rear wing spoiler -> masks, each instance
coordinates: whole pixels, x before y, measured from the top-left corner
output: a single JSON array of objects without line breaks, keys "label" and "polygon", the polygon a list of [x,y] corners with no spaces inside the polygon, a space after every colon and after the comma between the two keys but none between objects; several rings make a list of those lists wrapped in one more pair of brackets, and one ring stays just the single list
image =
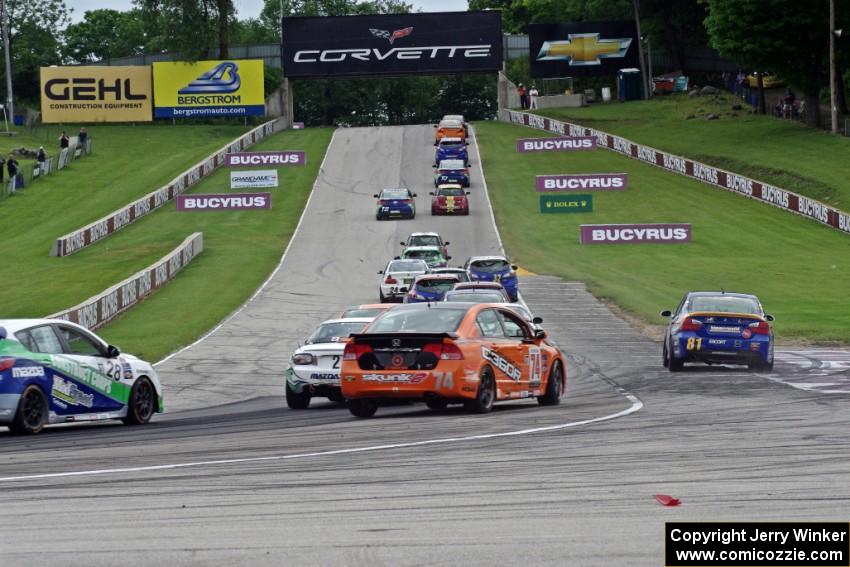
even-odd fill
[{"label": "rear wing spoiler", "polygon": [[744,318],[752,319],[760,321],[766,321],[765,317],[755,314],[735,313],[725,312],[719,312],[699,311],[686,314],[690,317],[721,317]]},{"label": "rear wing spoiler", "polygon": [[393,332],[389,333],[359,333],[349,335],[354,343],[366,343],[374,341],[382,341],[396,339],[414,339],[424,341],[442,342],[446,338],[454,340],[458,338],[457,333],[448,333],[444,332],[440,333],[406,332]]}]

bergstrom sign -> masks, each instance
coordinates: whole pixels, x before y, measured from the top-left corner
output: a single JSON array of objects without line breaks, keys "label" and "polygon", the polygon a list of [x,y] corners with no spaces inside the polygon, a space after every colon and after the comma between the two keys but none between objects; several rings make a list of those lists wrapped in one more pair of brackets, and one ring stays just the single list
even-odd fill
[{"label": "bergstrom sign", "polygon": [[424,13],[325,17],[304,17],[282,18],[282,47],[284,75],[290,78],[341,76],[494,72],[500,70],[502,65],[502,47],[501,16],[499,11]]}]

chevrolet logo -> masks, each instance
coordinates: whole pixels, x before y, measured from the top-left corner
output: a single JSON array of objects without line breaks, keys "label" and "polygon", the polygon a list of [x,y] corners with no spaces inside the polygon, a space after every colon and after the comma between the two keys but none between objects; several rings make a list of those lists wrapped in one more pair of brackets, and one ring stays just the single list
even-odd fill
[{"label": "chevrolet logo", "polygon": [[537,57],[537,61],[569,60],[569,66],[579,66],[600,65],[603,58],[619,58],[624,57],[630,46],[633,38],[611,39],[599,39],[600,33],[586,33],[584,34],[569,34],[567,41],[550,41],[544,42]]}]

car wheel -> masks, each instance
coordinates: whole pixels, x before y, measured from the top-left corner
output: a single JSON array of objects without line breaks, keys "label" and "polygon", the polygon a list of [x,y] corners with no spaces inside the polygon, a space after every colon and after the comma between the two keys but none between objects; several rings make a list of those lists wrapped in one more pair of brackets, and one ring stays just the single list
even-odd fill
[{"label": "car wheel", "polygon": [[379,295],[380,303],[383,303],[388,302],[387,298],[386,297],[382,292],[383,291],[379,289]]},{"label": "car wheel", "polygon": [[662,352],[662,363],[663,367],[668,368],[669,366],[669,356],[667,346],[667,342],[665,341]]},{"label": "car wheel", "polygon": [[309,406],[311,398],[310,394],[306,392],[299,393],[294,391],[287,381],[286,388],[286,400],[288,408],[295,410],[300,410],[307,409]]},{"label": "car wheel", "polygon": [[17,434],[35,434],[40,432],[44,427],[48,420],[48,415],[49,411],[47,398],[41,388],[35,385],[29,385],[21,394],[17,409],[13,421],[8,425],[11,432]]},{"label": "car wheel", "polygon": [[760,360],[748,363],[748,370],[759,373],[765,373],[772,372],[773,368],[773,361],[769,362],[770,363]]},{"label": "car wheel", "polygon": [[430,398],[425,401],[427,407],[432,410],[438,411],[445,410],[448,405],[448,401],[444,398]]},{"label": "car wheel", "polygon": [[377,410],[377,405],[375,401],[370,399],[350,399],[346,402],[351,414],[359,418],[368,418],[373,416]]},{"label": "car wheel", "polygon": [[552,406],[559,405],[562,393],[563,370],[559,361],[556,361],[553,366],[548,378],[546,389],[544,395],[537,397],[538,404],[545,406]]},{"label": "car wheel", "polygon": [[668,368],[670,372],[677,372],[682,370],[684,366],[684,360],[675,358],[672,350],[668,344]]},{"label": "car wheel", "polygon": [[345,399],[341,392],[337,392],[330,394],[328,397],[329,400],[336,403],[344,403]]},{"label": "car wheel", "polygon": [[489,413],[492,409],[496,396],[496,385],[493,371],[489,366],[485,366],[482,370],[480,376],[480,381],[476,398],[465,403],[466,408],[473,413]]},{"label": "car wheel", "polygon": [[133,384],[129,398],[126,417],[121,420],[128,425],[141,425],[149,422],[156,408],[156,402],[157,396],[153,385],[147,377],[141,377]]}]

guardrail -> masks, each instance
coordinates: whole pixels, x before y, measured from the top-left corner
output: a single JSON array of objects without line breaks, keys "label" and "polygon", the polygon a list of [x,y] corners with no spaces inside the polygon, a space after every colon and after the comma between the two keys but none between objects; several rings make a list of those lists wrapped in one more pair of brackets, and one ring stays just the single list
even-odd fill
[{"label": "guardrail", "polygon": [[260,125],[212,154],[191,168],[183,172],[166,185],[123,207],[77,230],[59,237],[54,243],[50,252],[51,256],[66,256],[79,251],[126,227],[133,222],[163,206],[224,164],[226,153],[238,152],[250,146],[274,132],[278,120],[273,120]]},{"label": "guardrail", "polygon": [[177,273],[203,251],[203,233],[197,232],[189,236],[176,248],[158,261],[117,284],[71,308],[48,316],[52,318],[67,320],[81,325],[92,330],[102,326],[138,303],[145,297],[175,277]]},{"label": "guardrail", "polygon": [[596,138],[598,146],[690,178],[816,221],[850,235],[850,214],[834,208],[826,204],[769,184],[647,146],[595,129],[527,113],[503,109],[499,113],[499,120],[565,136],[591,136]]}]

